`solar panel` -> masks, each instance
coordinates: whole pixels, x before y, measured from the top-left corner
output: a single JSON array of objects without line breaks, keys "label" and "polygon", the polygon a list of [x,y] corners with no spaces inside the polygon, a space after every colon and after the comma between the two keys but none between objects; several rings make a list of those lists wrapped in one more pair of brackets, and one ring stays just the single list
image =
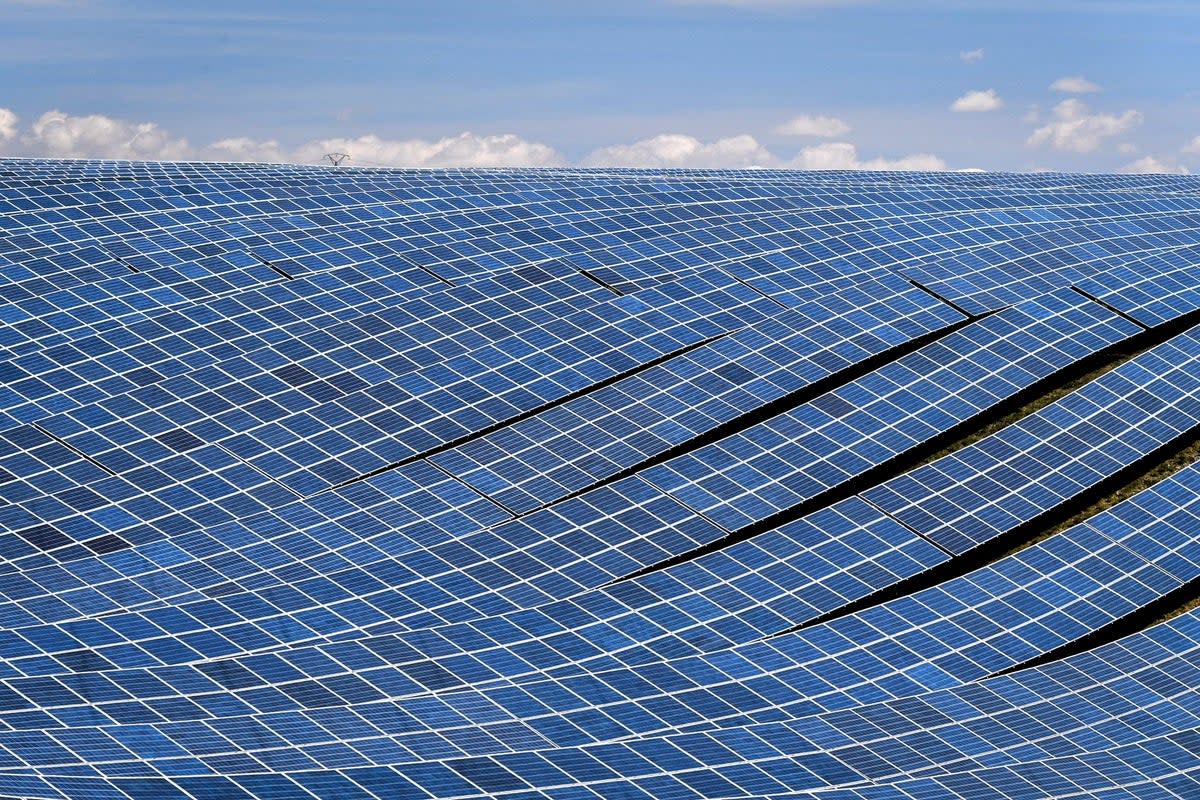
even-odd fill
[{"label": "solar panel", "polygon": [[764,319],[776,305],[731,278],[715,272],[648,291],[647,296],[629,295],[580,311],[525,334],[517,334],[490,345],[375,386],[325,398],[316,407],[257,426],[223,426],[222,441],[229,450],[301,494],[309,494],[425,452],[503,422],[652,361]]},{"label": "solar panel", "polygon": [[1198,243],[1200,216],[1173,214],[1169,221],[1157,225],[1152,222],[1095,224],[1018,238],[1002,247],[986,249],[963,258],[940,258],[928,265],[906,267],[902,272],[971,313],[982,313],[1017,302],[1032,293],[1041,293],[1070,284],[1097,272],[1096,266],[1120,256],[1130,261],[1146,251],[1166,250],[1183,245],[1194,246]]},{"label": "solar panel", "polygon": [[[316,503],[299,502],[214,529],[218,541],[197,530],[194,536],[177,535],[152,556],[164,566],[166,575],[139,557],[113,566],[133,578],[132,586],[109,569],[98,571],[87,562],[32,572],[31,577],[60,589],[60,600],[43,618],[57,622],[90,610],[112,611],[111,595],[124,597],[131,589],[144,603],[154,594],[186,603],[189,591],[204,590],[238,611],[229,621],[271,617],[282,612],[259,595],[276,591],[322,565],[325,577],[307,584],[287,601],[289,611],[326,606],[317,620],[325,633],[427,613],[428,609],[446,606],[447,620],[564,596],[716,539],[721,532],[634,478],[494,530],[485,528],[508,516],[420,462],[331,494]],[[25,602],[37,594],[30,580],[0,577],[0,590]],[[290,636],[312,638],[316,631],[300,627],[284,630]],[[88,579],[104,591],[80,587],[80,578]],[[26,536],[49,536],[43,525]],[[537,590],[521,581],[538,577]],[[233,550],[217,547],[219,541],[237,545]],[[13,613],[13,623],[25,615]]]},{"label": "solar panel", "polygon": [[1132,264],[1125,264],[1079,282],[1077,287],[1148,327],[1177,319],[1200,308],[1200,295],[1196,293],[1198,251],[1194,248],[1182,248],[1163,254],[1156,254],[1143,258]]},{"label": "solar panel", "polygon": [[[983,413],[1057,371],[1141,332],[1141,328],[1068,289],[1026,301],[975,323],[778,416],[646,471],[645,478],[728,530],[735,531],[814,498]],[[868,497],[874,501],[885,488]]]},{"label": "solar panel", "polygon": [[[304,329],[287,338],[262,329],[233,336],[229,317],[205,320],[206,325],[178,314],[138,324],[117,343],[102,334],[11,359],[0,368],[8,376],[7,408],[31,401],[61,411],[120,395],[141,386],[159,384],[179,398],[192,398],[188,391],[215,391],[237,382],[247,382],[272,370],[305,370],[314,377],[334,382],[356,381],[366,385],[460,354],[479,344],[531,327],[613,295],[572,270],[552,267],[514,271],[498,279],[488,279],[360,315],[340,314],[318,327],[319,318],[274,314],[274,322],[284,333],[286,324]],[[195,379],[196,367],[205,367],[203,383]]]},{"label": "solar panel", "polygon": [[[456,797],[569,798],[747,797],[878,798],[1188,797],[1196,792],[1198,618],[1193,611],[1137,633],[1159,609],[1190,598],[1200,571],[1200,468],[1193,464],[1043,540],[1019,542],[1191,441],[1197,430],[1197,339],[1200,179],[1190,176],[577,169],[334,169],[296,166],[0,159],[0,795],[65,800]],[[1001,404],[1055,389],[1096,355],[1149,345],[1148,350],[1009,426],[903,475],[900,464],[981,425]]]},{"label": "solar panel", "polygon": [[766,405],[899,345],[963,320],[961,314],[892,276],[866,283],[773,317],[573,401],[431,457],[436,464],[518,514],[586,488]]},{"label": "solar panel", "polygon": [[[803,681],[817,679],[825,686],[847,680],[861,680],[863,676],[853,677],[855,671],[895,670],[903,665],[896,660],[904,652],[919,652],[922,647],[943,655],[933,660],[940,670],[955,670],[954,664],[962,665],[979,656],[980,648],[966,646],[961,634],[956,641],[944,631],[931,637],[938,629],[936,606],[948,604],[946,620],[957,620],[964,634],[969,628],[961,622],[970,621],[970,630],[995,643],[1012,634],[997,623],[1009,624],[1014,613],[1041,614],[1041,620],[1031,620],[1033,628],[1044,632],[1053,627],[1061,629],[1054,617],[1063,618],[1063,613],[1048,602],[1075,591],[1093,600],[1092,608],[1104,607],[1104,598],[1114,595],[1101,584],[1110,580],[1115,588],[1136,582],[1136,570],[1095,570],[1095,566],[1104,562],[1103,550],[1130,555],[1119,541],[1097,547],[1097,540],[1105,539],[1092,524],[1085,524],[968,577],[875,610],[869,610],[851,624],[837,623],[823,632],[819,627],[794,636],[790,646],[783,636],[768,641],[778,648],[769,680],[754,679],[747,668],[758,662],[765,664],[762,644],[739,649],[743,666],[730,673],[731,662],[719,653],[708,659],[709,686],[698,695],[695,680],[706,672],[689,672],[684,665],[695,659],[675,659],[630,672],[638,676],[634,682],[611,670],[595,670],[589,680],[580,675],[562,682],[562,689],[554,694],[536,690],[536,684],[501,686],[490,692],[490,702],[482,703],[463,693],[442,695],[435,703],[433,695],[416,695],[399,703],[414,720],[436,720],[446,728],[440,750],[427,735],[415,734],[408,724],[390,734],[395,743],[407,748],[419,758],[429,758],[432,753],[461,754],[466,741],[474,741],[475,756],[483,759],[488,752],[503,764],[511,742],[524,741],[527,748],[538,750],[559,739],[560,746],[576,747],[572,741],[597,722],[566,711],[562,716],[573,721],[570,725],[547,726],[553,718],[545,718],[544,711],[558,702],[578,707],[579,692],[587,688],[593,712],[607,709],[611,713],[621,712],[607,726],[608,730],[630,725],[644,736],[647,724],[663,725],[659,717],[671,707],[654,702],[646,690],[672,677],[691,676],[674,700],[686,706],[695,703],[732,712],[741,707],[747,711],[769,698],[802,698],[788,674],[780,669],[780,656],[807,656],[807,667],[793,673]],[[406,658],[413,654],[412,644],[419,644],[422,637],[416,636],[407,647],[387,646],[365,640],[366,648],[351,643],[327,648],[323,659],[303,655],[301,651],[281,652],[276,656],[247,658],[238,666],[201,663],[190,673],[177,670],[135,670],[126,678],[119,672],[98,673],[105,680],[67,681],[72,688],[69,692],[58,683],[23,679],[7,682],[31,692],[47,692],[42,700],[55,707],[65,700],[73,704],[90,697],[95,712],[135,713],[129,703],[105,698],[109,685],[126,686],[130,680],[142,681],[144,702],[160,702],[180,691],[193,692],[196,700],[206,697],[206,710],[199,719],[216,718],[207,723],[213,733],[229,738],[248,758],[252,752],[262,759],[281,743],[275,735],[264,741],[265,730],[293,730],[303,717],[311,717],[312,733],[319,737],[307,740],[312,743],[334,736],[333,732],[318,733],[321,721],[328,725],[330,710],[350,701],[343,693],[352,689],[360,695],[370,683],[390,674],[392,691],[407,694],[396,681],[400,674],[387,663],[399,666],[407,680],[436,680],[444,687],[448,687],[446,674],[430,670],[428,666],[418,669],[419,662],[406,666]],[[1130,506],[1146,507],[1173,497],[1190,496],[1190,509],[1200,504],[1200,470],[1194,467],[1140,495],[1136,502],[1124,504],[1100,516],[1103,520],[1130,514]],[[195,737],[199,729],[193,726],[176,727],[199,711],[188,712],[177,706],[171,723],[157,723],[143,714],[139,722],[154,724],[157,731],[169,738],[183,733]],[[288,708],[270,708],[279,704],[257,690],[264,675],[273,675],[293,701],[287,701]],[[910,661],[904,669],[910,678],[932,683],[935,690],[941,682],[926,665]],[[216,708],[211,691],[216,683],[231,690],[238,696],[238,704]],[[904,685],[875,675],[877,689],[898,699],[892,705],[899,705],[907,693],[896,691]],[[737,743],[737,726],[756,722],[754,714],[733,714],[722,724]],[[810,698],[793,704],[791,717],[798,721],[809,719],[818,708]],[[358,678],[368,680],[367,684],[337,676],[345,668],[335,665],[344,658],[359,662]],[[387,716],[379,716],[391,703],[368,702],[356,707],[373,721],[380,722]],[[1057,587],[1059,597],[1049,599],[1030,575],[1041,572]],[[748,693],[725,690],[711,683],[718,674],[724,682],[736,674]],[[872,695],[856,692],[854,703],[833,699],[828,708],[836,709],[870,703]],[[1152,641],[1180,641],[1174,630],[1156,629],[1146,636]],[[259,712],[251,729],[237,719],[239,710],[257,708]],[[854,649],[845,650],[853,643],[876,656],[875,666],[854,657]],[[687,741],[724,736],[719,732],[705,734],[712,724],[705,722]],[[169,759],[171,754],[160,749],[166,744],[155,744],[142,754],[142,758],[156,753]],[[533,727],[524,734],[511,717],[517,712]],[[830,653],[825,658],[833,669],[822,668],[810,658],[820,652]],[[920,626],[906,634],[896,625],[908,619]],[[1099,669],[1096,674],[1113,676],[1094,661],[1084,661],[1084,668]],[[863,635],[872,630],[879,638],[878,649],[869,645]],[[21,702],[10,696],[14,719],[22,715]],[[704,762],[703,749],[684,747],[702,760],[692,763],[697,768]],[[1042,609],[1034,612],[1022,596],[1042,603]],[[1001,709],[993,702],[985,705],[993,719]],[[482,739],[479,735],[504,730],[502,737]],[[1013,628],[1018,636],[1028,636],[1028,625]],[[718,759],[730,752],[724,744],[715,749]],[[781,720],[780,712],[788,706],[780,705],[768,718]],[[158,677],[153,689],[144,684],[150,674]],[[660,741],[656,738],[630,739],[631,744]],[[997,668],[995,663],[983,666],[980,677]],[[785,738],[795,748],[795,734],[787,731]],[[1005,598],[1010,605],[1005,609],[992,597]],[[1140,598],[1136,598],[1119,613],[1128,613]],[[697,727],[700,716],[692,724],[676,724],[677,728]],[[844,774],[847,767],[843,766],[825,774]],[[494,665],[504,663],[496,655],[487,660]],[[755,694],[773,685],[777,688],[762,696]],[[1121,655],[1128,645],[1110,647]],[[311,749],[305,758],[322,760]],[[990,617],[991,631],[979,625]],[[1175,653],[1159,648],[1162,659]],[[1195,628],[1197,617],[1184,618]],[[123,724],[132,724],[137,718],[136,713]],[[961,695],[971,697],[965,683]],[[1186,640],[1194,651],[1195,638]],[[292,708],[297,701],[306,711]],[[793,689],[786,695],[780,691],[789,686]],[[4,734],[0,732],[0,746],[4,745]],[[947,646],[956,648],[947,657]],[[601,743],[605,736],[591,736]],[[1029,650],[1016,658],[1033,655]],[[1146,568],[1153,572],[1158,568],[1147,564]],[[335,753],[324,757],[336,761]],[[453,659],[442,662],[452,667]],[[826,720],[832,716],[828,713],[819,719]],[[961,700],[953,708],[962,709]],[[867,706],[859,714],[870,713]],[[166,692],[158,701],[152,698]],[[600,743],[599,748],[614,748]],[[794,646],[803,639],[803,647]],[[787,757],[794,761],[796,752]],[[1077,577],[1088,577],[1081,583]],[[108,728],[115,733],[121,728]]]},{"label": "solar panel", "polygon": [[953,553],[962,553],[1033,519],[1144,457],[1200,424],[1200,404],[1194,394],[1200,389],[1200,342],[1192,329],[1124,363],[1050,405],[975,444],[864,492],[862,496]]}]

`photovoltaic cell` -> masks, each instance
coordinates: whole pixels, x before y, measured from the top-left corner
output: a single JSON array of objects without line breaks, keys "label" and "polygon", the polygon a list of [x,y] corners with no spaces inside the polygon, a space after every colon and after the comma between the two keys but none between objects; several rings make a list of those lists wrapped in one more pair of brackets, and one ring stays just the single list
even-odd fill
[{"label": "photovoltaic cell", "polygon": [[[455,797],[584,798],[1191,798],[1200,786],[1197,616],[1191,612],[1104,645],[1188,593],[1200,572],[1200,472],[1190,466],[1060,532],[985,564],[980,545],[1040,521],[1048,523],[1196,434],[1197,338],[1192,330],[1200,304],[1200,180],[1192,176],[623,169],[394,169],[0,159],[0,796],[76,800]],[[998,432],[901,476],[894,457],[983,424],[1004,400],[1059,386],[1093,354],[1150,349]]]},{"label": "photovoltaic cell", "polygon": [[1053,373],[1141,331],[1137,326],[1068,289],[1027,301],[981,320],[770,420],[648,470],[645,478],[732,532],[813,498],[980,415]]},{"label": "photovoltaic cell", "polygon": [[372,387],[323,397],[319,406],[257,426],[222,426],[215,435],[234,453],[301,494],[309,494],[470,435],[664,356],[763,319],[779,306],[719,272],[647,291],[647,296],[626,296],[573,314],[523,335],[516,335],[458,357]]},{"label": "photovoltaic cell", "polygon": [[[676,701],[684,704],[699,703],[713,711],[723,707],[727,714],[741,707],[752,709],[764,699],[781,697],[780,691],[795,679],[779,669],[779,658],[785,654],[800,655],[807,650],[809,659],[818,652],[827,651],[826,662],[832,661],[838,669],[828,669],[813,661],[793,674],[802,680],[820,678],[826,685],[846,680],[856,669],[866,669],[868,673],[878,669],[894,670],[901,666],[894,661],[901,653],[927,651],[938,656],[933,661],[939,669],[960,672],[973,663],[977,676],[983,676],[1003,665],[1002,652],[1009,659],[1029,658],[1035,651],[1028,643],[1038,644],[1036,637],[1063,630],[1063,621],[1073,618],[1072,608],[1092,607],[1093,625],[1095,611],[1111,603],[1114,593],[1103,586],[1105,581],[1113,582],[1114,588],[1140,583],[1120,570],[1097,571],[1096,566],[1105,562],[1104,552],[1131,554],[1119,541],[1099,542],[1105,538],[1089,525],[1083,525],[998,563],[995,568],[988,568],[935,589],[864,612],[859,618],[836,622],[823,632],[818,627],[792,637],[805,639],[804,647],[789,646],[784,636],[769,641],[775,646],[784,645],[776,654],[773,674],[770,681],[753,680],[747,668],[763,657],[762,647],[738,648],[745,660],[737,672],[748,688],[762,690],[773,684],[777,687],[758,701],[751,700],[753,693],[743,696],[711,684],[703,693],[695,693],[695,683],[685,684],[690,687],[677,695]],[[519,693],[512,688],[499,687],[488,704],[472,701],[461,695],[450,694],[436,704],[414,697],[402,705],[418,719],[438,720],[450,726],[443,735],[447,738],[441,750],[443,754],[458,752],[466,742],[461,735],[469,731],[505,730],[510,743],[521,729],[509,719],[511,712],[524,708],[537,733],[527,734],[524,740],[531,749],[540,749],[552,740],[561,739],[560,746],[574,747],[571,731],[589,730],[590,724],[577,715],[564,714],[575,722],[567,727],[546,727],[547,719],[538,720],[549,705],[568,701],[586,686],[590,686],[596,711],[623,709],[622,716],[609,725],[638,726],[637,706],[662,714],[670,707],[654,703],[646,690],[664,680],[670,680],[675,670],[695,659],[683,659],[630,672],[640,675],[636,682],[620,678],[617,672],[602,669],[592,673],[599,682],[577,678],[563,682],[563,692],[549,694],[536,692],[535,684],[525,684]],[[167,687],[190,686],[203,692],[214,682],[235,690],[240,703],[259,706],[263,699],[255,689],[262,682],[249,677],[261,671],[276,676],[292,698],[308,697],[302,716],[314,715],[314,723],[326,718],[330,710],[349,701],[340,695],[350,686],[358,686],[361,693],[364,684],[339,682],[337,677],[320,678],[314,683],[304,678],[303,673],[313,675],[328,674],[335,660],[356,657],[354,648],[336,646],[326,650],[326,658],[315,660],[296,652],[279,654],[290,667],[273,657],[245,659],[241,668],[231,669],[231,664],[219,670],[213,665],[197,665],[203,677],[180,671],[156,671],[159,681],[151,692],[178,691]],[[291,728],[296,714],[280,710],[272,712],[262,708],[253,729],[237,721],[234,707],[226,706],[226,714],[233,710],[235,717],[215,719],[208,724],[225,737],[232,736],[244,751],[257,751],[260,759],[280,744],[274,734],[266,741],[252,730]],[[440,673],[405,665],[405,654],[412,654],[411,648],[386,647],[369,643],[373,666],[365,666],[357,675],[369,680],[395,672],[390,668],[378,669],[379,658],[399,666],[405,674],[418,680],[430,680]],[[1141,494],[1136,500],[1144,507],[1155,502],[1153,498],[1190,496],[1189,506],[1194,509],[1200,502],[1198,471],[1192,468]],[[87,696],[103,697],[102,683],[70,681],[72,692],[65,692],[46,683],[19,679],[9,683],[31,691],[40,686],[57,693],[57,699],[75,702],[81,691]],[[869,650],[874,650],[863,636],[873,630],[879,638],[876,667],[855,658],[852,651],[844,649],[852,642]],[[397,731],[391,735],[395,742],[429,756],[430,739]],[[912,679],[923,674],[923,681],[933,681],[932,689],[951,686],[958,682],[942,683],[929,670],[930,664],[910,663],[903,671]],[[502,760],[507,748],[497,737],[489,747],[477,734],[473,739],[475,756],[480,757],[489,752]],[[791,716],[798,722],[810,718],[815,708],[810,700],[791,704]],[[722,681],[728,681],[730,662],[718,655],[704,660],[724,667],[718,671],[709,668],[709,681],[720,674]],[[737,736],[737,726],[755,722],[754,718],[733,714],[720,726],[730,730],[729,736]],[[897,706],[907,694],[896,692],[902,683],[884,681],[876,677],[877,686],[895,699]],[[830,709],[848,708],[871,702],[868,695],[857,693],[854,701],[832,702]],[[693,723],[679,726],[683,729],[692,728],[691,740],[710,738],[703,733],[712,726]],[[1065,605],[1066,613],[1055,608],[1051,601],[1061,602],[1073,594],[1080,597],[1075,606]],[[1045,591],[1033,577],[1038,574],[1045,576],[1040,584],[1056,587],[1057,596],[1045,596]],[[1011,623],[1014,613],[1029,616],[1029,623],[1005,629]],[[1014,653],[1006,642],[1026,641],[1025,650]],[[691,766],[700,767],[708,756],[697,750]],[[108,680],[124,686],[127,681],[115,673],[108,673]],[[640,715],[642,727],[655,718],[655,712]],[[728,756],[729,748],[721,745],[715,752],[718,759]],[[962,632],[955,637],[946,626],[952,620]],[[155,727],[169,736],[176,729],[170,724]],[[969,646],[969,634],[982,637],[980,644]],[[1125,607],[1115,613],[1128,613],[1137,603],[1127,601]],[[785,704],[768,716],[778,721]],[[1166,576],[1154,566],[1142,561],[1147,570]],[[991,651],[993,663],[978,662]],[[112,711],[127,708],[127,704],[118,703],[111,706]],[[497,703],[510,712],[497,716]],[[904,624],[917,625],[914,630],[904,634]],[[984,706],[994,713],[998,709],[994,701]],[[108,711],[109,705],[102,701],[95,709]],[[1160,660],[1173,654],[1160,648]],[[315,687],[320,684],[328,687],[322,696]],[[785,739],[794,750],[797,742],[791,737]],[[175,722],[181,722],[188,715],[181,711]],[[369,718],[382,721],[377,709]],[[365,711],[374,707],[368,703],[359,708]],[[194,727],[185,729],[194,736],[197,731]],[[1129,503],[1117,507],[1127,512]],[[1128,590],[1123,588],[1114,596],[1120,596]],[[1186,640],[1195,648],[1195,638]],[[693,679],[706,673],[692,673]],[[1160,630],[1159,635],[1175,636]],[[322,758],[311,751],[309,757]],[[891,658],[878,658],[890,652]],[[331,731],[320,736],[335,736]],[[981,647],[984,640],[992,646]],[[624,693],[627,702],[619,702]],[[1099,674],[1113,674],[1100,669]],[[860,713],[870,713],[869,706]],[[115,734],[121,728],[110,728]],[[5,743],[0,734],[0,747]],[[803,695],[793,695],[798,701]],[[211,696],[208,702],[212,714]],[[147,674],[138,669],[137,675]],[[1073,635],[1082,635],[1078,629]],[[1085,671],[1091,662],[1085,662]]]},{"label": "photovoltaic cell", "polygon": [[583,489],[765,405],[899,345],[962,320],[961,314],[894,277],[872,282],[773,317],[573,401],[431,457],[435,463],[519,514]]},{"label": "photovoltaic cell", "polygon": [[1194,248],[1186,248],[1140,259],[1132,264],[1126,264],[1079,282],[1077,287],[1148,327],[1173,320],[1200,309],[1200,295],[1196,288],[1200,280],[1200,251]]},{"label": "photovoltaic cell", "polygon": [[1031,520],[1143,458],[1200,423],[1200,342],[1192,329],[1119,366],[1042,409],[979,442],[864,492],[862,496],[953,553],[962,553]]}]

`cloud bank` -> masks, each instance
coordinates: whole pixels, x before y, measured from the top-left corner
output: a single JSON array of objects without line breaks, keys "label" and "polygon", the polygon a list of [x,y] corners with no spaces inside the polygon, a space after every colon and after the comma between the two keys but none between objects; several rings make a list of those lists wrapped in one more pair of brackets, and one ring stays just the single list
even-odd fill
[{"label": "cloud bank", "polygon": [[[125,121],[97,114],[78,116],[55,110],[44,113],[23,130],[16,114],[0,107],[0,153],[11,155],[72,158],[320,163],[327,152],[349,153],[348,165],[400,167],[435,167],[560,166],[572,163],[552,147],[511,134],[481,136],[468,132],[435,140],[416,139],[392,140],[373,134],[315,140],[290,148],[277,141],[230,136],[200,147],[173,136],[154,123]],[[597,148],[578,162],[584,166],[633,167],[856,169],[893,169],[938,170],[947,168],[943,160],[927,153],[889,159],[880,157],[861,159],[853,143],[831,142],[804,148],[790,158],[775,154],[748,133],[705,142],[688,134],[663,133],[643,140]],[[833,138],[850,131],[847,123],[833,117],[800,115],[775,130],[788,135]]]},{"label": "cloud bank", "polygon": [[[41,115],[21,138],[21,143],[28,149],[49,157],[77,158],[88,157],[123,159],[154,159],[173,160],[186,158],[193,152],[185,139],[175,139],[153,123],[132,123],[100,115],[72,116],[57,110],[52,110]],[[12,115],[11,127],[16,125],[16,116]]]},{"label": "cloud bank", "polygon": [[582,161],[585,166],[620,167],[764,167],[770,165],[774,160],[771,154],[750,135],[742,135],[705,143],[693,137],[680,134],[663,134],[627,145],[615,145],[595,150]]},{"label": "cloud bank", "polygon": [[1123,173],[1140,174],[1188,174],[1189,170],[1184,166],[1178,164],[1166,162],[1151,156],[1145,156],[1126,165],[1119,170]]},{"label": "cloud bank", "polygon": [[551,166],[565,164],[566,160],[551,147],[512,135],[478,136],[468,132],[434,141],[419,140],[386,140],[374,135],[313,141],[288,149],[275,140],[258,141],[247,137],[228,137],[200,147],[193,147],[186,139],[173,137],[155,123],[134,123],[97,114],[76,116],[55,109],[42,114],[25,131],[20,131],[18,116],[9,109],[0,109],[0,146],[6,154],[63,158],[107,158],[120,159],[242,161],[318,163],[325,152],[351,152],[351,164],[411,167],[468,166]]},{"label": "cloud bank", "polygon": [[843,121],[834,117],[820,116],[800,115],[782,124],[775,129],[775,133],[791,136],[803,136],[829,138],[840,136],[850,131],[850,127]]},{"label": "cloud bank", "polygon": [[5,143],[16,138],[18,118],[16,114],[10,110],[6,109],[0,108],[0,143]]},{"label": "cloud bank", "polygon": [[854,145],[841,142],[832,142],[803,148],[798,155],[785,165],[790,168],[811,170],[830,169],[941,171],[946,169],[946,164],[939,158],[930,154],[915,154],[892,160],[881,158],[861,160]]},{"label": "cloud bank", "polygon": [[353,138],[330,138],[302,145],[293,155],[293,160],[307,163],[320,160],[324,153],[337,152],[349,153],[351,162],[361,165],[372,165],[430,167],[558,166],[566,163],[565,159],[550,146],[528,141],[511,134],[481,137],[469,132],[435,141],[418,140],[387,140],[371,134]]},{"label": "cloud bank", "polygon": [[1091,113],[1086,105],[1076,98],[1071,98],[1061,102],[1054,107],[1051,121],[1033,131],[1026,143],[1031,146],[1049,145],[1058,150],[1085,153],[1096,151],[1105,139],[1118,136],[1140,125],[1144,117],[1138,110],[1128,110],[1118,115],[1103,113]]}]

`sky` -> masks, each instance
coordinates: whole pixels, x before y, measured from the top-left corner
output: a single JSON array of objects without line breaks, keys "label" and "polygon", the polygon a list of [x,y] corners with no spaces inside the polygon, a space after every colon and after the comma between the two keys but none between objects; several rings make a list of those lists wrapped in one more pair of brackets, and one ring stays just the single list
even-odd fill
[{"label": "sky", "polygon": [[306,0],[0,0],[0,155],[320,162],[326,152],[348,153],[347,166],[626,166],[951,169],[1200,172],[1200,2],[1191,0],[350,0],[335,3]]}]

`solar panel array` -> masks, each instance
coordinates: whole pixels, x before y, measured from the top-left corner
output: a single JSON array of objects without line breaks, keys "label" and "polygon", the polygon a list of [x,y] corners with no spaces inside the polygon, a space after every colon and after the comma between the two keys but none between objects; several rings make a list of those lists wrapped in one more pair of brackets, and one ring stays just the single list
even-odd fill
[{"label": "solar panel array", "polygon": [[1200,464],[1167,461],[1200,437],[1200,181],[1189,176],[562,169],[396,170],[245,164],[0,160],[0,797],[64,800],[373,800],[488,797],[534,800],[692,799],[1189,798],[1200,796],[1200,610],[1155,616],[1190,603],[1200,582]]}]

